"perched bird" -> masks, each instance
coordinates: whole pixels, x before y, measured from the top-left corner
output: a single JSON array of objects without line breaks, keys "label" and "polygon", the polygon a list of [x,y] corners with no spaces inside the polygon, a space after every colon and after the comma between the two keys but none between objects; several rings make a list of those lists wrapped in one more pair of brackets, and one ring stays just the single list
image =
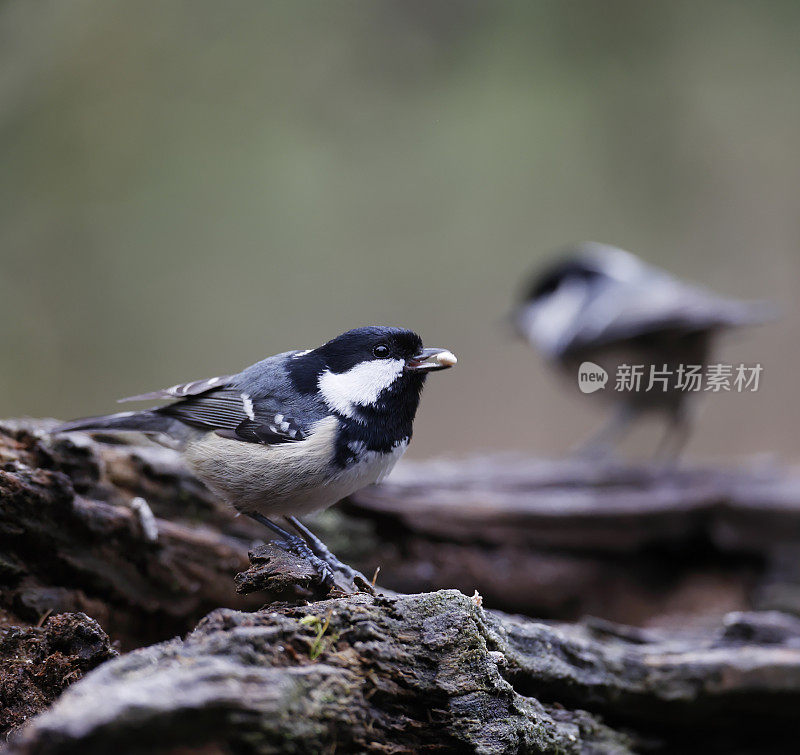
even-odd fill
[{"label": "perched bird", "polygon": [[[456,365],[456,357],[446,349],[424,348],[420,336],[402,328],[373,326],[349,330],[316,349],[288,351],[262,360],[239,373],[199,380],[128,398],[121,401],[173,400],[160,407],[75,420],[57,427],[54,432],[87,431],[91,432],[138,431],[152,435],[161,442],[179,448],[192,471],[215,493],[233,507],[275,531],[290,551],[310,561],[326,583],[332,581],[332,569],[340,570],[352,579],[364,577],[340,562],[296,517],[330,506],[363,487],[381,480],[401,457],[411,439],[413,422],[427,373]],[[303,537],[291,533],[271,520],[283,516]]]},{"label": "perched bird", "polygon": [[[533,276],[511,317],[518,333],[577,381],[579,367],[586,362],[601,366],[612,379],[611,386],[595,394],[617,403],[616,412],[609,423],[582,448],[590,456],[608,452],[641,413],[653,411],[664,413],[668,427],[656,455],[675,458],[681,451],[691,430],[690,397],[694,394],[674,378],[669,385],[659,380],[654,389],[648,390],[650,373],[680,375],[689,366],[707,366],[715,338],[723,331],[765,321],[775,316],[772,306],[764,302],[746,302],[724,298],[698,286],[683,282],[618,248],[596,243],[584,243],[564,251],[557,259]],[[621,366],[644,367],[641,384],[637,389],[615,390],[613,379]]]}]

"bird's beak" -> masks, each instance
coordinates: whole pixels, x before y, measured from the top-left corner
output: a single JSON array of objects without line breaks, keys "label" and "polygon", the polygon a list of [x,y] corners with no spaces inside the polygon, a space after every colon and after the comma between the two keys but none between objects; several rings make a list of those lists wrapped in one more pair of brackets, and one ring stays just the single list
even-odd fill
[{"label": "bird's beak", "polygon": [[405,370],[413,372],[427,372],[445,369],[453,366],[457,363],[457,359],[455,355],[447,350],[436,348],[426,348],[406,361]]}]

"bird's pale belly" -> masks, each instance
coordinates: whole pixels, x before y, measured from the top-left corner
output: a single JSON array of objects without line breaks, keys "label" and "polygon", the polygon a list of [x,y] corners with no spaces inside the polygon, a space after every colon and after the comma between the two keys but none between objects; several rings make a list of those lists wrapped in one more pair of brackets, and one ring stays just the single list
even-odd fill
[{"label": "bird's pale belly", "polygon": [[406,448],[407,443],[400,444],[389,453],[366,452],[362,461],[345,469],[338,469],[331,464],[338,425],[336,418],[329,417],[317,423],[312,433],[303,441],[268,446],[225,439],[211,432],[189,443],[184,452],[185,458],[196,475],[214,492],[238,510],[245,512],[258,512],[265,516],[302,515],[327,507],[365,486],[376,482],[389,473]]}]

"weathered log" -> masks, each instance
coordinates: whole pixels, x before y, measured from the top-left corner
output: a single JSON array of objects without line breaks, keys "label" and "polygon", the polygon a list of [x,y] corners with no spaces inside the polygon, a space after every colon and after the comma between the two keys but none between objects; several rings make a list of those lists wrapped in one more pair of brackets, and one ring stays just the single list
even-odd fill
[{"label": "weathered log", "polygon": [[81,678],[83,674],[116,655],[107,636],[96,622],[83,613],[58,615],[47,618],[41,627],[22,628],[18,627],[0,627],[0,732],[4,733],[19,726],[53,702],[66,687]]},{"label": "weathered log", "polygon": [[[507,456],[449,462],[403,463],[383,485],[363,490],[313,524],[333,550],[370,577],[379,566],[381,584],[400,592],[418,592],[453,586],[467,592],[477,588],[494,608],[557,619],[576,619],[588,613],[631,624],[683,623],[690,616],[714,622],[728,610],[777,609],[800,613],[800,480],[784,470],[768,466],[748,470],[635,468]],[[79,433],[54,440],[40,433],[42,423],[25,423],[27,430],[0,432],[0,469],[13,476],[67,474],[53,479],[67,501],[71,486],[78,494],[72,515],[92,519],[116,518],[129,535],[113,552],[138,574],[139,591],[152,592],[151,578],[176,588],[149,596],[148,606],[161,606],[173,618],[166,620],[150,608],[140,611],[144,595],[124,595],[120,603],[136,606],[128,612],[103,607],[103,591],[94,575],[77,589],[59,581],[65,572],[58,561],[37,545],[22,556],[49,562],[49,577],[20,575],[20,560],[3,546],[2,528],[27,529],[27,521],[0,509],[0,608],[31,624],[45,611],[86,610],[129,648],[190,628],[200,615],[217,606],[256,606],[255,597],[242,602],[230,592],[229,575],[242,568],[253,540],[266,539],[263,529],[243,517],[234,518],[190,475],[174,451],[136,441],[98,443]],[[130,502],[144,497],[162,523],[159,548],[148,544]],[[70,537],[76,558],[94,559],[93,570],[103,572],[109,547],[98,560],[90,544],[103,538],[96,535],[82,553],[77,539]],[[9,590],[9,579],[17,579],[17,591]],[[58,531],[60,515],[51,524]],[[50,546],[58,552],[58,538]]]},{"label": "weathered log", "polygon": [[84,611],[125,647],[136,647],[189,630],[206,612],[220,606],[253,607],[263,604],[263,597],[240,597],[233,590],[232,577],[247,564],[247,551],[253,540],[263,534],[254,523],[245,523],[226,512],[182,466],[173,452],[151,445],[102,444],[78,434],[53,439],[41,431],[41,423],[6,424],[0,427],[0,625],[36,625],[45,614]]},{"label": "weathered log", "polygon": [[[490,606],[566,619],[583,612],[665,626],[668,612],[680,613],[681,632],[625,627],[601,619],[554,625],[496,613],[454,591],[417,595],[343,595],[323,587],[307,563],[272,545],[253,548],[250,568],[237,577],[238,597],[232,576],[247,566],[247,549],[265,533],[245,518],[234,518],[189,474],[174,452],[134,439],[93,440],[79,433],[54,439],[42,432],[42,422],[0,426],[0,625],[4,631],[0,693],[12,701],[5,722],[14,727],[111,652],[99,626],[82,647],[68,638],[89,619],[47,615],[83,610],[126,649],[189,631],[203,614],[214,610],[185,641],[174,640],[105,663],[61,696],[52,709],[15,734],[11,752],[175,752],[178,747],[204,747],[204,752],[418,752],[576,752],[677,751],[780,752],[794,727],[793,712],[800,701],[800,633],[795,618],[780,613],[737,613],[712,630],[697,628],[731,608],[781,606],[800,613],[800,484],[789,473],[773,469],[743,471],[627,469],[596,465],[495,458],[457,463],[404,464],[384,486],[363,491],[327,518],[326,543],[369,575],[381,565],[380,584],[404,590],[455,585],[470,595],[477,587]],[[255,607],[280,595],[287,601],[250,615],[229,609]]]},{"label": "weathered log", "polygon": [[572,460],[546,460],[507,455],[449,461],[403,462],[381,486],[362,489],[340,508],[348,515],[373,524],[372,548],[353,555],[353,564],[365,572],[381,564],[381,583],[399,592],[420,592],[451,585],[467,592],[478,589],[492,607],[549,618],[576,619],[588,613],[633,624],[683,623],[690,617],[713,622],[730,610],[775,609],[800,612],[800,476],[767,463],[747,469],[636,467]]},{"label": "weathered log", "polygon": [[800,621],[780,615],[734,615],[716,631],[705,635],[677,636],[618,628],[608,624],[551,625],[483,610],[479,600],[451,590],[428,594],[388,597],[361,594],[304,605],[276,605],[252,614],[223,609],[213,612],[186,638],[139,650],[103,665],[66,691],[53,707],[12,738],[9,755],[55,755],[68,752],[109,753],[197,751],[271,753],[345,752],[618,753],[647,750],[677,752],[784,752],[796,736],[796,711],[800,702]]}]

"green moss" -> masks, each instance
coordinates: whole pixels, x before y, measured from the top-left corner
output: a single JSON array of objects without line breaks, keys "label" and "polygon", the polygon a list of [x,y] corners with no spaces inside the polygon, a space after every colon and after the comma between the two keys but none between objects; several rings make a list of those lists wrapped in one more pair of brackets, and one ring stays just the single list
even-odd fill
[{"label": "green moss", "polygon": [[313,661],[317,660],[330,644],[336,643],[338,637],[338,633],[332,633],[326,636],[326,633],[330,626],[332,611],[329,611],[324,620],[315,615],[308,615],[302,618],[299,623],[310,628],[315,632],[315,636],[309,648],[309,658]]}]

